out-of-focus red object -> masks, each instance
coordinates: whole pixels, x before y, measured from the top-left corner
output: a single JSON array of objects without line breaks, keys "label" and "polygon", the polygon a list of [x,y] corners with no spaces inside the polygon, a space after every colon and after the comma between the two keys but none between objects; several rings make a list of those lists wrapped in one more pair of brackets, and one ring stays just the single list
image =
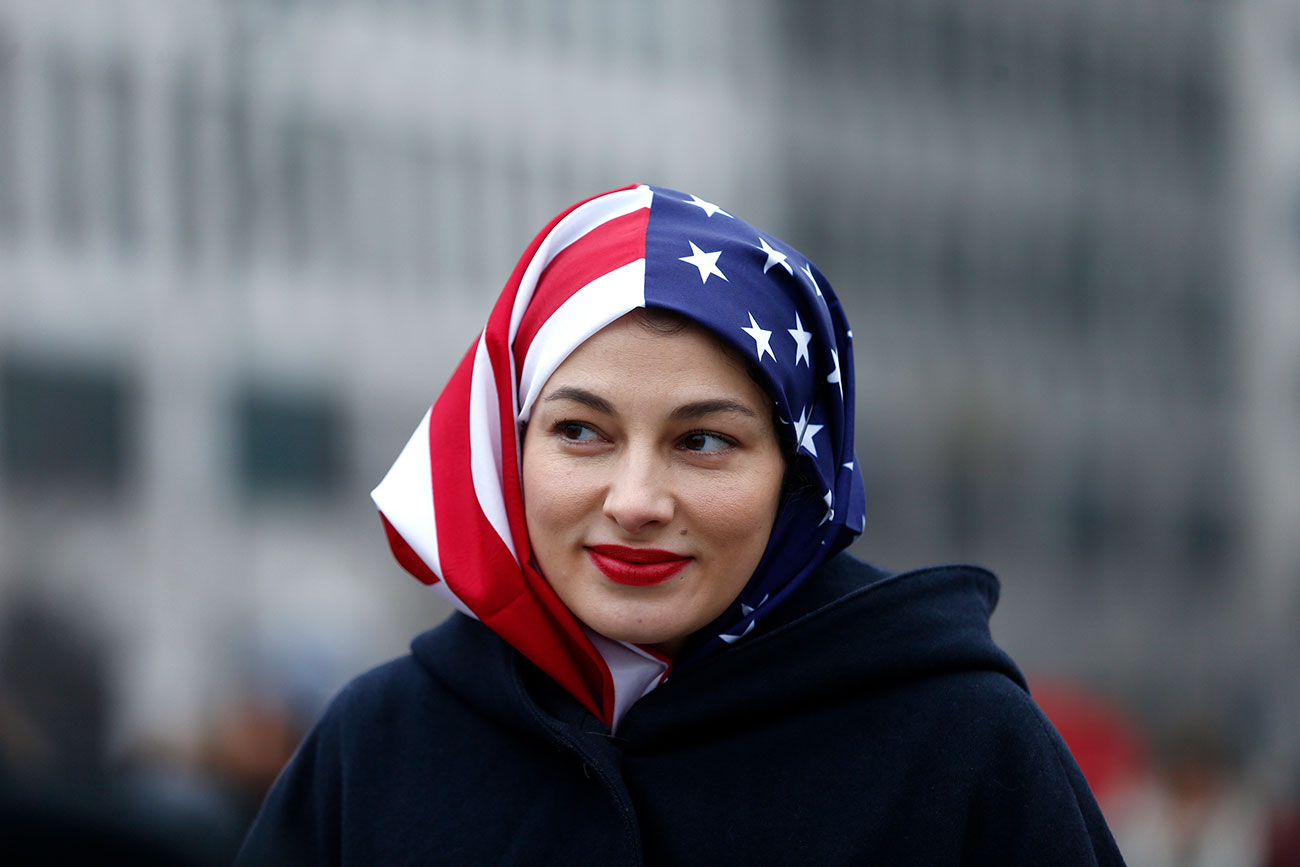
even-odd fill
[{"label": "out-of-focus red object", "polygon": [[1272,818],[1269,831],[1268,852],[1265,863],[1266,867],[1292,867],[1300,863],[1300,804],[1289,804],[1278,808]]},{"label": "out-of-focus red object", "polygon": [[1139,725],[1122,708],[1083,685],[1060,678],[1037,677],[1030,680],[1031,694],[1066,742],[1103,809],[1141,780],[1148,768],[1149,752],[1145,737]]}]

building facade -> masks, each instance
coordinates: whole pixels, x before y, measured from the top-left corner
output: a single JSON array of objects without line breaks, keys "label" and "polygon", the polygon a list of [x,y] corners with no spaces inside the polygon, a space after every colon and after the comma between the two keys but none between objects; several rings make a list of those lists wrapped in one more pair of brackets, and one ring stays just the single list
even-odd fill
[{"label": "building facade", "polygon": [[768,114],[747,109],[765,99],[769,72],[750,47],[769,43],[762,14],[739,15],[718,43],[727,5],[695,10],[692,4],[326,2],[18,2],[0,10],[0,586],[7,600],[33,592],[104,633],[112,654],[123,739],[197,731],[212,702],[266,679],[339,681],[362,667],[403,651],[409,638],[447,612],[392,562],[368,496],[475,335],[520,252],[552,214],[580,198],[632,182],[675,183],[758,212],[769,211],[778,191],[747,182],[773,173]]},{"label": "building facade", "polygon": [[313,668],[328,684],[392,653],[445,610],[391,564],[366,497],[472,338],[528,236],[563,205],[602,189],[642,180],[698,192],[791,239],[831,275],[856,325],[861,457],[870,489],[864,555],[896,567],[971,558],[996,568],[1006,588],[995,631],[1029,670],[1069,674],[1109,690],[1155,720],[1257,704],[1273,728],[1268,755],[1297,752],[1279,720],[1300,698],[1273,698],[1300,620],[1296,442],[1300,440],[1297,231],[1296,28],[1291,4],[881,0],[748,3],[442,2],[13,1],[0,16],[0,591],[40,590],[111,634],[124,734],[191,729],[213,699],[268,658],[292,671],[297,648],[315,648]]}]

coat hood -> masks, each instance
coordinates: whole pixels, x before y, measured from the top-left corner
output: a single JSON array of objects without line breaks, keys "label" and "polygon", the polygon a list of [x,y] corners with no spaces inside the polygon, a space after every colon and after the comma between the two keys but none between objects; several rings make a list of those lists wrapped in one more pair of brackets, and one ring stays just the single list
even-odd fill
[{"label": "coat hood", "polygon": [[[997,577],[982,568],[962,565],[934,567],[898,574],[864,564],[847,553],[833,558],[759,634],[668,680],[629,710],[616,736],[623,744],[675,744],[707,740],[791,711],[835,704],[847,693],[868,692],[911,681],[979,670],[998,672],[1025,689],[1025,679],[1010,658],[993,642],[988,623],[1000,593]],[[486,715],[510,727],[569,725],[588,731],[607,729],[480,623],[455,614],[447,623],[418,637],[412,644],[413,657],[424,669]]]}]

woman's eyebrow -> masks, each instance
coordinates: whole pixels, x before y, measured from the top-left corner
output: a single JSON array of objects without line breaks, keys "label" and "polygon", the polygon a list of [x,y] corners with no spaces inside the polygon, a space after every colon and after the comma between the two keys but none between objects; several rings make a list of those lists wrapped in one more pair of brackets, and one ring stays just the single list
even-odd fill
[{"label": "woman's eyebrow", "polygon": [[608,415],[616,415],[614,407],[602,397],[578,387],[563,386],[556,389],[542,398],[542,402],[550,402],[558,400],[570,400],[584,405],[595,411]]},{"label": "woman's eyebrow", "polygon": [[677,407],[671,412],[670,417],[675,420],[684,420],[693,419],[719,412],[737,412],[752,417],[757,417],[753,410],[741,402],[729,399],[712,399],[688,403]]},{"label": "woman's eyebrow", "polygon": [[[690,402],[674,408],[669,417],[674,420],[686,420],[699,418],[711,414],[725,412],[735,412],[751,417],[757,417],[756,413],[743,403],[732,399],[720,398]],[[587,390],[573,386],[560,386],[541,399],[543,403],[561,400],[573,401],[584,405],[597,412],[608,415],[617,415],[617,411],[609,401]]]}]

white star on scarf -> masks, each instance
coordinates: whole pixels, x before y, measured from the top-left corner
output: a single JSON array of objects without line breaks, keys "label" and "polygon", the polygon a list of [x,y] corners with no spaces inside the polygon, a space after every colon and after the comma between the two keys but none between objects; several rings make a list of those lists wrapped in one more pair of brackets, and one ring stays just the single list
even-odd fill
[{"label": "white star on scarf", "polygon": [[799,315],[796,312],[796,324],[794,329],[787,329],[788,332],[797,343],[796,367],[801,360],[806,364],[810,364],[810,359],[808,349],[812,334],[803,329]]},{"label": "white star on scarf", "polygon": [[700,273],[702,284],[707,282],[708,277],[715,274],[727,282],[726,277],[718,268],[716,263],[722,251],[711,252],[707,253],[703,251],[693,242],[689,242],[693,252],[692,256],[679,257],[680,261],[686,262],[696,267]]},{"label": "white star on scarf", "polygon": [[754,318],[752,313],[749,313],[751,327],[745,327],[741,329],[755,340],[757,357],[760,363],[765,353],[771,356],[775,363],[776,357],[771,348],[770,341],[772,332],[761,328]]},{"label": "white star on scarf", "polygon": [[818,456],[813,437],[825,426],[812,424],[806,407],[801,411],[800,419],[792,423],[795,429],[796,451],[801,447],[816,457]]},{"label": "white star on scarf", "polygon": [[823,499],[827,507],[827,511],[821,522],[818,525],[823,524],[833,519],[834,515],[834,510],[832,506],[833,502],[833,492],[829,489]]},{"label": "white star on scarf", "polygon": [[712,203],[706,201],[692,194],[690,204],[697,206],[703,210],[707,217],[711,217],[718,212],[729,218],[735,218],[731,214]]},{"label": "white star on scarf", "polygon": [[827,382],[838,385],[841,400],[843,400],[843,385],[841,379],[841,375],[837,350],[831,349],[834,367],[833,372],[827,378]]},{"label": "white star on scarf", "polygon": [[822,297],[822,293],[812,272],[810,264],[805,264],[801,270],[806,274],[814,289],[818,297]]},{"label": "white star on scarf", "polygon": [[775,265],[779,265],[785,269],[788,273],[793,274],[792,266],[786,261],[787,255],[774,249],[760,236],[759,241],[762,251],[767,254],[767,258],[763,268],[763,273],[766,274],[770,268]]},{"label": "white star on scarf", "polygon": [[736,642],[752,631],[755,625],[754,621],[750,620],[743,631],[737,634],[721,634],[717,637],[729,644]]}]

